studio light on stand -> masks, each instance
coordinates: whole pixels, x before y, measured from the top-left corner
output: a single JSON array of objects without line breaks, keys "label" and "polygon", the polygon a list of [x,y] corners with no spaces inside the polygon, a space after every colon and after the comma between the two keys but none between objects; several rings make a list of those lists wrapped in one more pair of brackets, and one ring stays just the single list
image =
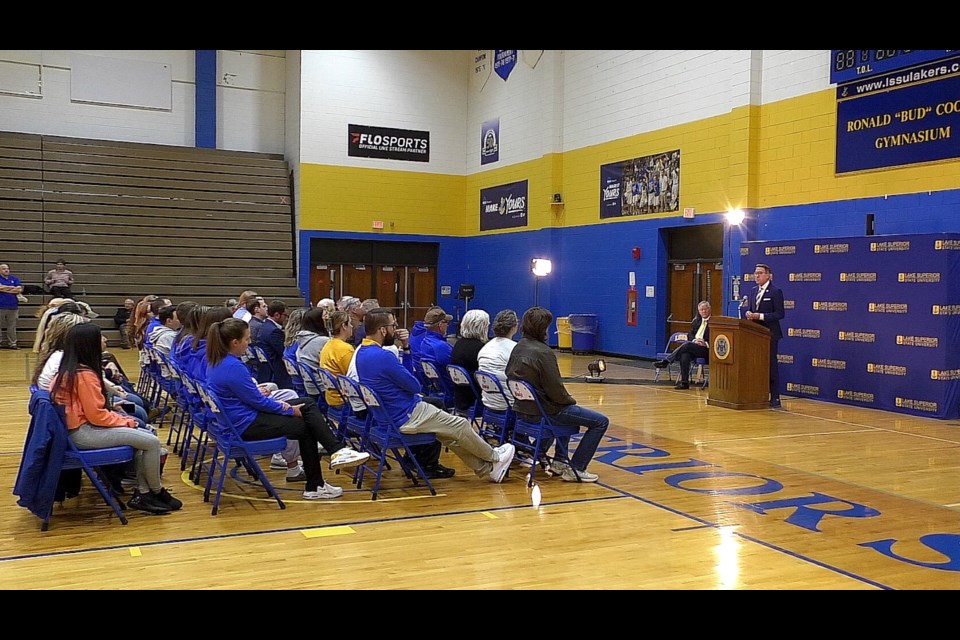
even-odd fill
[{"label": "studio light on stand", "polygon": [[540,278],[549,275],[552,270],[552,264],[549,259],[535,258],[531,262],[531,271],[535,278],[535,291],[534,306],[539,306],[538,295],[538,291]]},{"label": "studio light on stand", "polygon": [[589,373],[585,378],[585,382],[599,383],[604,381],[604,379],[601,375],[606,369],[606,365],[604,360],[601,358],[587,364],[587,368]]},{"label": "studio light on stand", "polygon": [[[739,263],[739,260],[734,261],[734,256],[732,252],[732,243],[733,227],[739,228],[745,217],[745,213],[742,209],[736,208],[728,211],[726,215],[727,224],[725,230],[727,245],[727,256],[729,260],[730,270],[729,268],[731,288],[730,300],[740,303],[740,287],[741,283],[739,275],[733,273],[734,269],[734,265]],[[739,314],[742,309],[738,309]]]}]

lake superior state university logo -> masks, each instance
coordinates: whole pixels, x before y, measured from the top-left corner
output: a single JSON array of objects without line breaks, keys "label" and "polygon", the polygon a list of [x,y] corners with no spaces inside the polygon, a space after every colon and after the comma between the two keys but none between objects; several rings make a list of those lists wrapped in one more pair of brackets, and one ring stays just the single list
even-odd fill
[{"label": "lake superior state university logo", "polygon": [[714,339],[714,352],[717,358],[721,360],[724,360],[730,356],[730,348],[731,347],[729,338],[724,334],[718,334]]}]

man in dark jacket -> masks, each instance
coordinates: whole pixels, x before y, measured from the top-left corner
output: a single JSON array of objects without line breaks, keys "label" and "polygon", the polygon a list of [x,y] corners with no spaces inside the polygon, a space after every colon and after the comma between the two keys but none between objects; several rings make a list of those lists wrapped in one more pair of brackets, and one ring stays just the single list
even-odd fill
[{"label": "man in dark jacket", "polygon": [[709,359],[709,322],[711,315],[711,304],[705,300],[698,304],[698,317],[692,321],[690,330],[687,335],[687,340],[671,353],[666,359],[656,361],[654,365],[658,368],[668,367],[670,363],[679,361],[680,366],[680,377],[674,388],[681,389],[689,389],[689,375],[692,362],[698,358]]},{"label": "man in dark jacket", "polygon": [[127,324],[130,318],[135,305],[134,300],[127,298],[122,307],[117,308],[114,318],[114,322],[120,333],[121,345],[123,349],[130,349],[130,344]]},{"label": "man in dark jacket", "polygon": [[[532,386],[537,394],[550,422],[559,425],[585,427],[586,431],[571,459],[571,464],[576,471],[559,462],[553,462],[552,471],[559,472],[564,481],[580,482],[596,482],[599,476],[586,470],[609,424],[609,419],[599,412],[578,406],[563,384],[555,354],[546,343],[548,330],[553,319],[551,312],[543,307],[532,307],[525,312],[522,321],[522,338],[512,352],[506,368],[506,378],[526,381]],[[517,399],[514,407],[517,413],[530,420],[538,420],[540,416],[536,403]],[[556,442],[558,446],[569,448],[569,437]]]}]

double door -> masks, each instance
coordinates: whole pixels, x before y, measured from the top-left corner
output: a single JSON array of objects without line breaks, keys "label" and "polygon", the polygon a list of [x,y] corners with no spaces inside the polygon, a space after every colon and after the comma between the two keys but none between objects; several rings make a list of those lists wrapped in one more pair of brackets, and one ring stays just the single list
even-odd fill
[{"label": "double door", "polygon": [[435,267],[402,265],[328,264],[316,264],[311,271],[310,295],[312,304],[327,296],[337,302],[343,295],[351,295],[361,299],[376,298],[381,306],[392,310],[401,326],[410,329],[416,320],[422,320],[427,309],[435,303],[437,287]]}]

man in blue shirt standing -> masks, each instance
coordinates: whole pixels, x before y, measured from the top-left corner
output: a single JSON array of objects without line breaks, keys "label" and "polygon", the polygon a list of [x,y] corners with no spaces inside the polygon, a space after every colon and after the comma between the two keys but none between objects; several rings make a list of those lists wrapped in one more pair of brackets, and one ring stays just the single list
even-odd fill
[{"label": "man in blue shirt standing", "polygon": [[[11,275],[9,265],[0,263],[0,348],[19,349],[17,342],[17,326],[19,302],[18,296],[22,294],[23,288],[19,279],[15,276]],[[2,333],[5,326],[6,330],[7,340],[6,346],[2,344]]]},{"label": "man in blue shirt standing", "polygon": [[[411,372],[411,362],[407,330],[399,329],[394,315],[389,309],[379,308],[367,312],[364,318],[366,336],[356,352],[356,368],[359,381],[377,393],[386,411],[396,423],[402,433],[432,433],[481,478],[486,477],[493,482],[502,482],[515,454],[515,447],[509,443],[494,448],[481,438],[465,418],[450,414],[422,400],[420,385]],[[391,352],[382,348],[396,343],[401,347],[403,365]]]}]

